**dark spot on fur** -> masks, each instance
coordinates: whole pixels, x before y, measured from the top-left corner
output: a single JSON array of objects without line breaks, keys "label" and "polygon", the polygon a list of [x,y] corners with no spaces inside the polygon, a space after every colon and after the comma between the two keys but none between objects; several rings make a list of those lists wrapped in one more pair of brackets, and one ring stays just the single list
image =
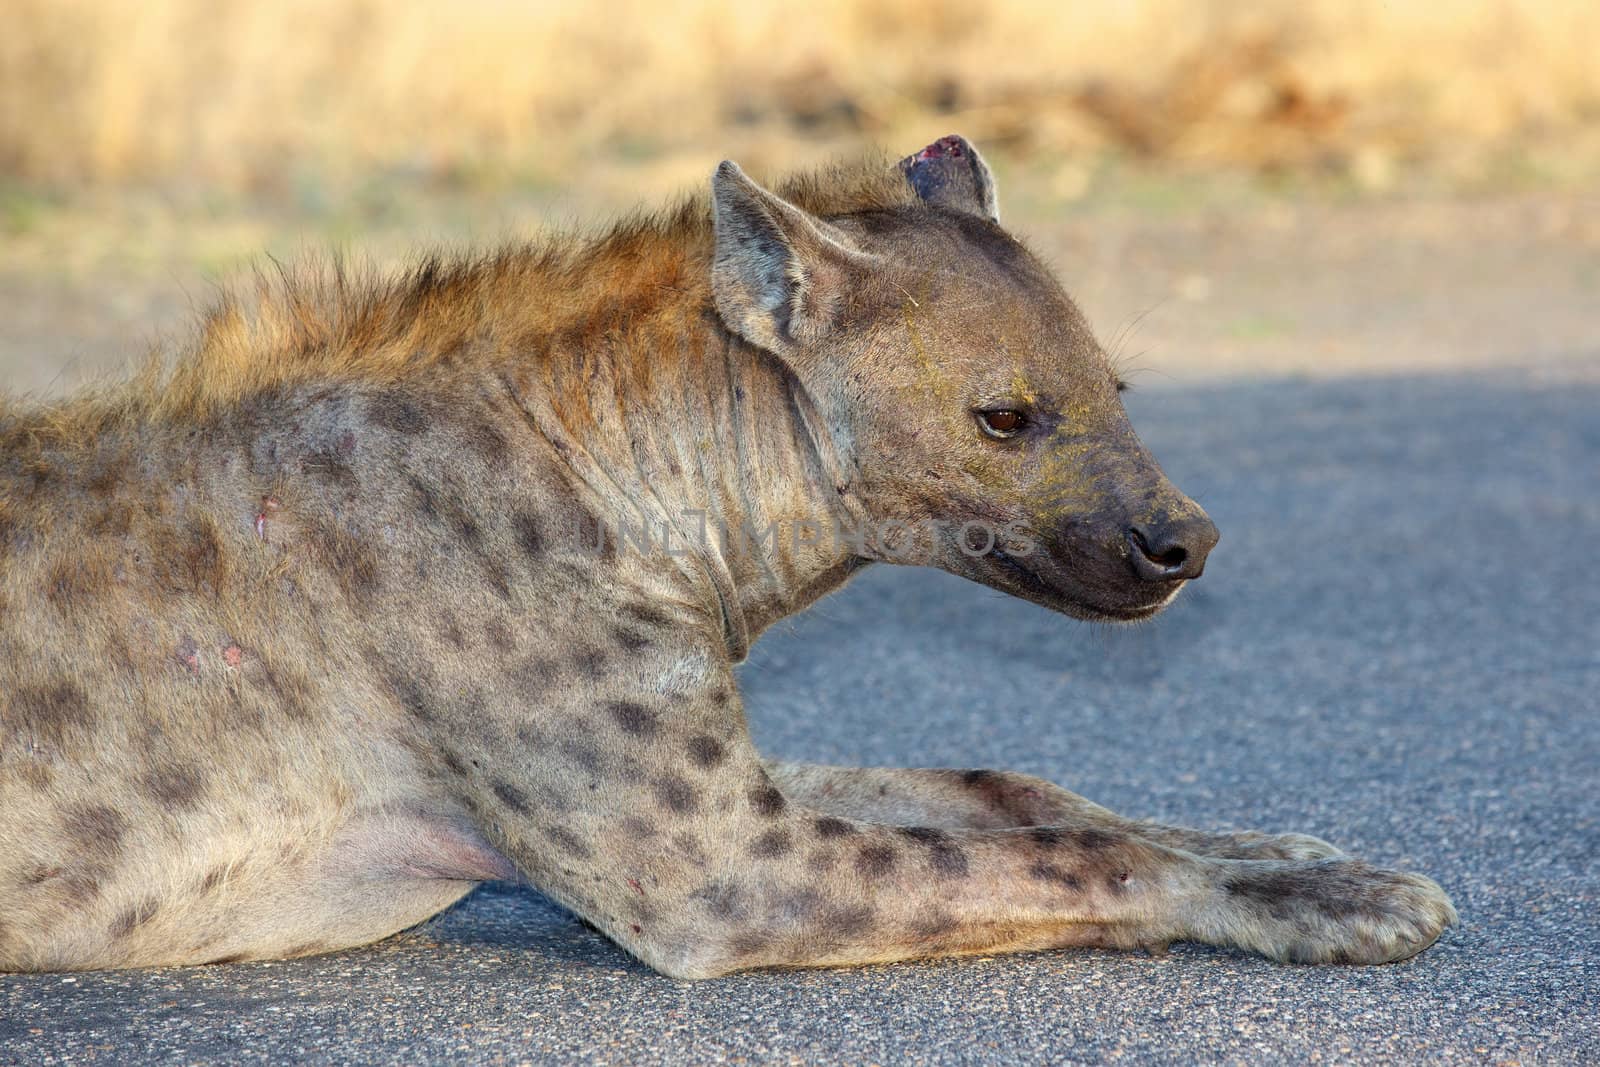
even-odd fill
[{"label": "dark spot on fur", "polygon": [[82,907],[97,898],[101,892],[99,882],[106,872],[104,865],[78,860],[64,866],[57,864],[38,864],[19,878],[18,883],[25,889],[33,889],[43,885],[49,880],[74,907]]},{"label": "dark spot on fur", "polygon": [[23,874],[20,884],[26,888],[31,888],[49,880],[60,877],[64,872],[63,868],[57,865],[50,865],[40,864]]},{"label": "dark spot on fur", "polygon": [[407,475],[407,483],[412,492],[416,511],[424,518],[431,520],[438,520],[442,509],[436,490],[415,475]]},{"label": "dark spot on fur", "polygon": [[945,831],[935,828],[914,826],[896,828],[900,835],[922,844],[932,846],[948,839],[948,835]]},{"label": "dark spot on fur", "polygon": [[480,549],[483,538],[481,524],[457,495],[447,490],[430,485],[415,474],[409,474],[406,479],[412,493],[416,510],[422,517],[434,522],[443,522],[458,540],[474,551]]},{"label": "dark spot on fur", "polygon": [[509,442],[491,417],[484,416],[472,420],[465,426],[464,431],[467,442],[491,468],[499,469],[508,461]]},{"label": "dark spot on fur", "polygon": [[823,838],[837,838],[856,833],[856,829],[849,823],[841,819],[829,816],[817,818],[814,824],[817,834]]},{"label": "dark spot on fur", "polygon": [[627,733],[640,737],[653,737],[659,730],[658,715],[651,709],[634,701],[611,701],[606,704],[606,709],[612,717]]},{"label": "dark spot on fur", "polygon": [[621,628],[615,631],[615,637],[618,644],[624,651],[630,654],[636,654],[649,647],[652,643],[650,639],[637,631],[631,629]]},{"label": "dark spot on fur", "polygon": [[951,877],[965,877],[969,872],[969,864],[965,853],[959,846],[952,844],[943,844],[933,848],[930,853],[930,863],[934,870],[941,875]]},{"label": "dark spot on fur", "polygon": [[481,556],[480,562],[484,570],[486,582],[489,587],[500,600],[509,602],[512,598],[512,593],[509,570],[503,562],[490,556]]},{"label": "dark spot on fur", "polygon": [[579,504],[573,502],[568,505],[566,528],[571,539],[570,543],[582,554],[594,556],[607,563],[616,558],[616,538],[607,536],[608,531],[604,521]]},{"label": "dark spot on fur", "polygon": [[1069,890],[1076,891],[1081,889],[1081,883],[1077,876],[1063,870],[1056,865],[1040,862],[1030,866],[1029,875],[1037,880],[1048,882]]},{"label": "dark spot on fur", "polygon": [[553,841],[564,850],[575,857],[582,859],[590,858],[593,853],[587,844],[574,834],[562,828],[556,827],[546,827],[543,832]]},{"label": "dark spot on fur", "polygon": [[165,765],[151,772],[143,779],[143,786],[147,794],[165,808],[183,810],[192,809],[205,791],[206,781],[201,771],[192,765]]},{"label": "dark spot on fur", "polygon": [[99,898],[102,892],[101,878],[107,873],[102,866],[95,864],[78,864],[61,876],[59,884],[68,901],[76,908],[83,908]]},{"label": "dark spot on fur", "polygon": [[58,746],[69,732],[91,726],[95,717],[84,689],[75,682],[61,681],[42,685],[20,686],[9,695],[6,719],[0,721],[0,738],[13,731],[20,731],[52,746]]},{"label": "dark spot on fur", "polygon": [[61,560],[50,567],[44,586],[46,597],[55,608],[65,614],[83,608],[91,607],[94,598],[103,590],[110,579],[109,571],[101,559],[85,554],[81,554],[71,559]]},{"label": "dark spot on fur", "polygon": [[122,815],[110,807],[100,804],[79,804],[67,808],[62,817],[67,833],[84,852],[103,858],[113,858],[120,852],[127,825]]},{"label": "dark spot on fur", "polygon": [[657,836],[658,832],[657,828],[647,820],[634,816],[627,816],[620,822],[621,829],[630,837],[641,839],[645,839]]},{"label": "dark spot on fur", "polygon": [[422,722],[431,722],[435,717],[433,705],[418,680],[392,667],[386,667],[384,671],[384,679],[391,693],[403,709],[412,716]]},{"label": "dark spot on fur", "polygon": [[465,637],[455,617],[447,612],[439,616],[436,622],[437,631],[442,641],[458,650],[465,649]]},{"label": "dark spot on fur", "polygon": [[775,858],[787,854],[791,849],[791,842],[790,835],[784,830],[773,830],[760,835],[751,846],[749,851],[752,856],[758,858]]},{"label": "dark spot on fur", "polygon": [[1046,849],[1071,847],[1085,851],[1098,851],[1115,845],[1119,839],[1114,835],[1103,831],[1092,829],[1073,830],[1056,827],[1037,827],[1029,829],[1029,837],[1037,844]]},{"label": "dark spot on fur", "polygon": [[729,955],[738,959],[746,959],[757,956],[766,950],[771,943],[771,935],[758,930],[750,930],[734,934],[727,942]]},{"label": "dark spot on fur", "polygon": [[367,605],[379,588],[381,575],[377,556],[366,542],[341,526],[322,519],[313,519],[308,525],[309,543],[318,561],[331,572],[346,598],[358,605]]},{"label": "dark spot on fur", "polygon": [[149,898],[122,911],[113,922],[110,931],[112,937],[117,938],[124,937],[154,917],[159,910],[160,902],[153,898]]},{"label": "dark spot on fur", "polygon": [[603,757],[597,745],[586,736],[578,735],[563,738],[558,747],[561,752],[581,767],[592,774],[599,774],[603,766]]},{"label": "dark spot on fur", "polygon": [[368,417],[374,424],[400,434],[413,435],[426,431],[430,425],[430,420],[418,402],[396,390],[375,391],[369,396],[367,405]]},{"label": "dark spot on fur", "polygon": [[722,881],[714,881],[707,883],[693,893],[692,898],[701,902],[713,917],[723,921],[729,921],[744,918],[748,913],[749,907],[738,887],[730,882]]},{"label": "dark spot on fur", "polygon": [[1370,907],[1370,902],[1362,899],[1359,890],[1339,893],[1344,887],[1329,884],[1326,878],[1314,870],[1285,870],[1281,871],[1257,871],[1228,878],[1224,883],[1225,892],[1265,909],[1277,920],[1292,920],[1308,906],[1329,918],[1340,919]]},{"label": "dark spot on fur", "polygon": [[671,621],[665,613],[651,606],[640,604],[628,604],[621,609],[623,613],[636,621],[648,626],[665,627],[669,625]]},{"label": "dark spot on fur", "polygon": [[[345,459],[349,452],[342,453],[334,448],[327,448],[309,453],[301,460],[301,472],[311,475],[332,486],[348,491],[356,489],[358,485],[357,476]],[[354,446],[354,440],[351,436],[351,450]]]},{"label": "dark spot on fur", "polygon": [[959,928],[959,922],[947,913],[935,911],[933,914],[919,919],[913,927],[913,936],[922,941],[939,941],[955,933]]},{"label": "dark spot on fur", "polygon": [[722,744],[714,738],[704,734],[699,734],[689,739],[687,746],[691,760],[699,767],[708,769],[716,766],[724,760],[725,752]]},{"label": "dark spot on fur", "polygon": [[702,846],[700,840],[693,834],[685,831],[674,834],[671,839],[673,845],[683,858],[696,865],[703,865],[708,861],[705,850]]},{"label": "dark spot on fur", "polygon": [[787,805],[786,797],[775,787],[768,783],[752,789],[749,793],[749,801],[752,807],[758,814],[768,817],[775,817],[783,813]]},{"label": "dark spot on fur", "polygon": [[767,897],[769,908],[766,919],[781,928],[797,926],[816,914],[822,903],[822,896],[817,890],[809,888],[798,888]]},{"label": "dark spot on fur", "polygon": [[900,834],[925,846],[928,850],[928,858],[931,868],[940,875],[950,877],[962,877],[968,874],[968,862],[964,851],[945,831],[924,827],[907,827],[898,829]]},{"label": "dark spot on fur", "polygon": [[290,719],[303,720],[311,716],[314,692],[309,678],[297,668],[285,666],[272,659],[257,657],[257,666],[261,681],[277,699],[284,712]]},{"label": "dark spot on fur", "polygon": [[451,508],[450,523],[452,529],[461,540],[470,547],[476,548],[481,542],[482,537],[480,525],[477,519],[462,507]]},{"label": "dark spot on fur", "polygon": [[538,519],[531,513],[524,511],[518,511],[512,515],[512,525],[517,545],[528,559],[536,561],[543,557],[546,548],[545,541]]},{"label": "dark spot on fur", "polygon": [[248,959],[248,955],[244,953],[235,953],[206,961],[207,966],[214,964],[219,965],[232,964],[242,962]]},{"label": "dark spot on fur", "polygon": [[226,878],[229,868],[226,864],[213,867],[204,877],[199,884],[198,889],[199,893],[208,893],[217,889]]},{"label": "dark spot on fur", "polygon": [[857,854],[855,860],[855,868],[862,875],[873,878],[881,877],[893,870],[896,862],[897,851],[889,845],[875,843],[863,846]]},{"label": "dark spot on fur", "polygon": [[207,517],[189,520],[182,529],[154,548],[157,580],[167,592],[200,594],[214,596],[223,586],[226,571],[221,541],[214,521]]},{"label": "dark spot on fur", "polygon": [[1103,831],[1091,829],[1073,831],[1073,840],[1078,847],[1087,851],[1094,851],[1106,849],[1118,843],[1118,839],[1113,835]]},{"label": "dark spot on fur", "polygon": [[656,795],[667,808],[675,813],[684,814],[692,812],[698,808],[698,793],[687,781],[674,776],[660,778],[655,784]]},{"label": "dark spot on fur", "polygon": [[872,930],[876,920],[875,913],[868,904],[841,906],[830,910],[824,919],[824,926],[828,933],[841,938],[856,939]]},{"label": "dark spot on fur", "polygon": [[528,814],[532,809],[531,804],[527,795],[522,789],[511,783],[503,781],[496,781],[493,785],[493,791],[500,800],[514,811],[520,814]]},{"label": "dark spot on fur", "polygon": [[466,767],[456,754],[447,750],[441,755],[441,763],[445,770],[455,777],[467,777],[469,773]]},{"label": "dark spot on fur", "polygon": [[492,619],[485,624],[485,635],[490,645],[498,652],[502,654],[509,654],[515,650],[515,641],[511,630],[504,621],[497,619]]},{"label": "dark spot on fur", "polygon": [[579,674],[592,679],[599,679],[604,677],[607,667],[607,657],[603,652],[595,649],[584,649],[575,654],[573,660],[573,667]]},{"label": "dark spot on fur", "polygon": [[729,700],[729,693],[724,689],[717,689],[710,694],[710,700],[713,705],[718,707],[725,706]]},{"label": "dark spot on fur", "polygon": [[1002,772],[980,769],[963,772],[961,776],[962,785],[975,793],[993,810],[1005,816],[1010,823],[1017,825],[1029,825],[1035,822],[1034,810],[1041,797],[1039,789],[1016,776]]},{"label": "dark spot on fur", "polygon": [[556,682],[558,672],[554,664],[547,660],[531,656],[517,662],[505,671],[514,691],[532,701],[539,701]]}]

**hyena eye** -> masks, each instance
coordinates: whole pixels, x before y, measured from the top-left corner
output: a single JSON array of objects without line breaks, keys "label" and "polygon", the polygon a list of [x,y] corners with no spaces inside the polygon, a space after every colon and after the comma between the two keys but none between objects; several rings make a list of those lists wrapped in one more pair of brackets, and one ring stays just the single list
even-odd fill
[{"label": "hyena eye", "polygon": [[1022,412],[1011,409],[981,410],[975,413],[981,428],[991,437],[1003,439],[1013,437],[1026,426],[1027,420]]}]

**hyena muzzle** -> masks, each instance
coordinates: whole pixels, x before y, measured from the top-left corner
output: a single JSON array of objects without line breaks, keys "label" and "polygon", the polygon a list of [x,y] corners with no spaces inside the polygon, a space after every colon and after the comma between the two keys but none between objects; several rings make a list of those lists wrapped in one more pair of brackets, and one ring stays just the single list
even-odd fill
[{"label": "hyena muzzle", "polygon": [[672,976],[1070,946],[1158,948],[1178,939],[1244,947],[1283,961],[1378,963],[1418,953],[1455,919],[1450,901],[1428,878],[1370,866],[1311,836],[1200,832],[1121,817],[1045,781],[998,771],[854,769],[765,760],[752,745],[732,671],[756,635],[874,561],[927,563],[1080,618],[1129,621],[1155,614],[1200,574],[1218,534],[1201,509],[1169,483],[1128,425],[1113,368],[1058,282],[999,225],[993,177],[969,143],[949,136],[899,163],[807,175],[768,191],[725,162],[705,197],[586,242],[556,242],[423,266],[385,283],[332,268],[273,280],[213,311],[192,346],[126,385],[48,405],[0,405],[0,968],[34,970],[196,963],[303,955],[371,942],[434,915],[485,879],[523,879],[569,907],[648,964]]}]

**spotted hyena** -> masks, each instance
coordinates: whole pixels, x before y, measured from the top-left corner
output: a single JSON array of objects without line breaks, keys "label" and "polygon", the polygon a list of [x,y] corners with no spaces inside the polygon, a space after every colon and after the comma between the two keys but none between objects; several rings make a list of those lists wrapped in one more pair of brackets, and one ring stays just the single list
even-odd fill
[{"label": "spotted hyena", "polygon": [[266,281],[211,313],[191,347],[128,384],[47,406],[0,406],[0,969],[76,969],[292,957],[369,943],[438,913],[483,880],[523,879],[569,907],[651,966],[673,976],[1071,946],[1156,948],[1178,939],[1244,947],[1284,961],[1377,963],[1415,954],[1455,918],[1449,899],[1428,878],[1371,867],[1310,836],[1209,833],[1123,818],[1042,780],[996,771],[856,769],[765,760],[751,743],[732,670],[755,637],[877,560],[927,563],[1080,618],[1134,621],[1155,614],[1199,574],[1218,534],[1201,509],[1169,483],[1130,429],[1107,358],[1057,281],[999,224],[992,175],[968,142],[950,136],[900,162],[798,177],[770,192],[724,162],[705,197],[586,242],[555,242],[420,266],[396,281],[352,276],[338,268]]}]

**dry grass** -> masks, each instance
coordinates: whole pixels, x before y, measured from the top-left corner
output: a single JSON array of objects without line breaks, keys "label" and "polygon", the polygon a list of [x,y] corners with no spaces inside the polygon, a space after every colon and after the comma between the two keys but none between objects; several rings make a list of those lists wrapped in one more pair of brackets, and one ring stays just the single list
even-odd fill
[{"label": "dry grass", "polygon": [[820,0],[801,9],[746,0],[622,1],[591,5],[495,0],[9,0],[0,38],[0,172],[32,182],[78,185],[154,179],[261,192],[377,171],[468,183],[496,174],[569,183],[575,167],[597,159],[691,160],[698,178],[708,149],[737,150],[751,164],[793,164],[795,138],[830,146],[873,140],[899,146],[954,128],[1004,151],[1081,158],[1105,151],[1198,166],[1327,169],[1381,182],[1388,170],[1417,160],[1468,171],[1509,148],[1592,143],[1600,111],[1600,7],[1591,0],[1277,0],[1246,5],[1219,0],[1130,0],[1091,5],[1029,0],[982,5],[965,0]]}]

